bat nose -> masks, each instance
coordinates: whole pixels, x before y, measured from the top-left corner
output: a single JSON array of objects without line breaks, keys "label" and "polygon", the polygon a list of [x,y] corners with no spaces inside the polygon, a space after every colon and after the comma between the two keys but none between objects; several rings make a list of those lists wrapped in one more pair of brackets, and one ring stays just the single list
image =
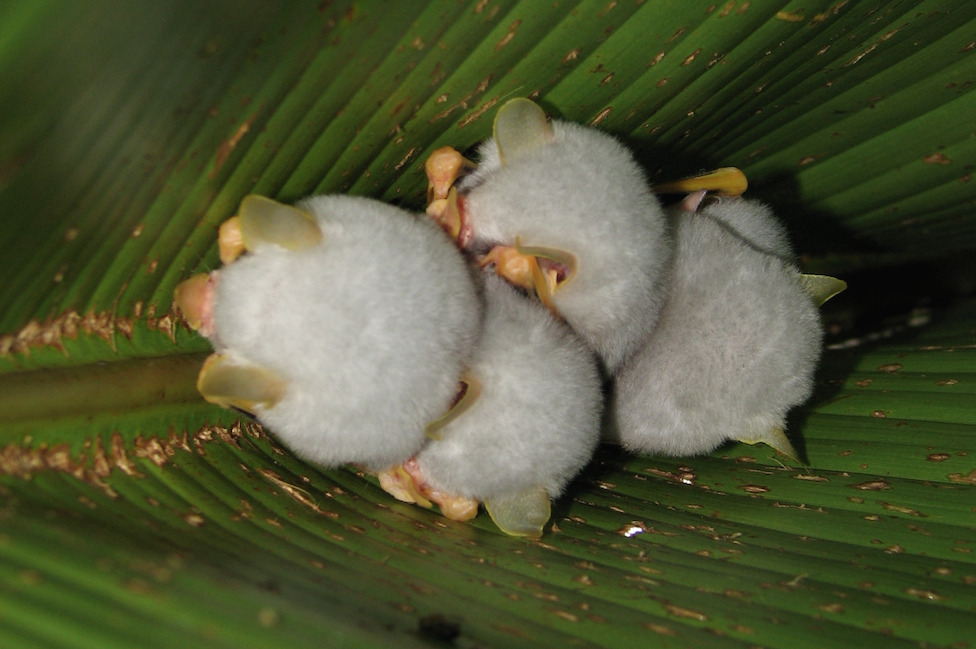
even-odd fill
[{"label": "bat nose", "polygon": [[182,313],[185,321],[190,328],[198,331],[203,335],[208,337],[212,332],[212,312],[213,294],[217,277],[216,273],[201,273],[193,276],[177,285],[174,294],[174,302]]}]

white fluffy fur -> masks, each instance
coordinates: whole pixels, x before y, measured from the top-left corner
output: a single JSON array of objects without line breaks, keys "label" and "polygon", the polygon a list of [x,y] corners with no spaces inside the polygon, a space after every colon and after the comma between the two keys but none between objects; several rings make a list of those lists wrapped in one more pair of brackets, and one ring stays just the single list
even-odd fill
[{"label": "white fluffy fur", "polygon": [[675,247],[670,293],[653,334],[616,377],[611,412],[616,435],[625,447],[636,452],[687,455],[708,452],[728,439],[754,439],[773,427],[783,427],[788,409],[806,400],[812,390],[814,370],[821,350],[822,333],[818,310],[800,284],[797,267],[783,259],[791,254],[785,233],[767,208],[755,202],[730,198],[706,206],[698,213],[674,212]]},{"label": "white fluffy fur", "polygon": [[552,302],[570,326],[600,355],[607,370],[612,373],[652,329],[663,300],[663,278],[671,247],[662,209],[628,150],[608,134],[569,123],[553,120],[554,140],[503,166],[493,139],[480,146],[480,167],[462,182],[461,191],[467,192],[465,211],[473,232],[473,248],[483,250],[497,244],[514,245],[517,238],[523,245],[556,248],[572,253],[578,260],[578,274],[557,291]]},{"label": "white fluffy fur", "polygon": [[599,437],[602,396],[597,360],[584,343],[537,302],[530,300],[493,275],[487,275],[485,291],[486,297],[484,334],[469,373],[482,383],[482,393],[472,407],[442,429],[442,439],[430,442],[416,458],[424,477],[435,487],[448,492],[483,500],[535,486],[543,486],[552,498],[558,495],[567,483],[589,460]]},{"label": "white fluffy fur", "polygon": [[324,234],[322,245],[299,252],[267,245],[220,270],[214,307],[215,347],[231,349],[236,356],[272,370],[291,381],[286,397],[272,408],[259,410],[255,415],[299,455],[324,465],[359,463],[378,470],[406,460],[423,446],[425,426],[448,410],[455,394],[458,380],[480,334],[481,318],[480,300],[471,271],[455,247],[433,223],[376,201],[346,196],[319,196],[296,205],[314,215]]}]

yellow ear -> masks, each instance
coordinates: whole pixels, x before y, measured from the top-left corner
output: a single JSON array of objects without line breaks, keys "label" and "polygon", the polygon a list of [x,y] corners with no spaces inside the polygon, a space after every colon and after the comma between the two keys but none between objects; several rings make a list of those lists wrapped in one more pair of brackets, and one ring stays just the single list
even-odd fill
[{"label": "yellow ear", "polygon": [[254,364],[232,360],[225,355],[217,353],[208,357],[198,375],[197,389],[206,400],[226,408],[232,407],[254,414],[258,407],[265,409],[271,408],[281,400],[289,384],[272,370]]},{"label": "yellow ear", "polygon": [[833,277],[822,275],[800,274],[800,283],[810,296],[816,306],[819,307],[831,298],[844,291],[847,287],[847,283],[842,280]]},{"label": "yellow ear", "polygon": [[478,379],[466,373],[461,380],[463,393],[456,403],[451,407],[449,411],[426,426],[425,433],[429,439],[438,440],[442,439],[442,429],[463,414],[474,405],[481,393],[482,385]]},{"label": "yellow ear", "polygon": [[500,108],[494,120],[493,132],[502,165],[509,164],[520,155],[538,148],[551,141],[553,137],[553,130],[547,120],[544,112],[537,104],[525,98],[517,98],[509,101]]},{"label": "yellow ear", "polygon": [[800,462],[798,455],[794,448],[782,429],[778,427],[774,427],[754,438],[740,438],[736,440],[748,444],[753,444],[764,443],[770,446],[775,450],[787,456],[794,461]]},{"label": "yellow ear", "polygon": [[242,200],[238,215],[240,232],[244,247],[249,251],[264,243],[273,243],[289,250],[299,250],[316,246],[322,239],[322,233],[312,216],[306,212],[262,196],[248,195]]},{"label": "yellow ear", "polygon": [[490,499],[484,501],[485,508],[494,522],[504,533],[514,536],[537,538],[542,537],[543,529],[551,515],[550,502],[548,494],[541,486],[524,489],[516,493]]}]

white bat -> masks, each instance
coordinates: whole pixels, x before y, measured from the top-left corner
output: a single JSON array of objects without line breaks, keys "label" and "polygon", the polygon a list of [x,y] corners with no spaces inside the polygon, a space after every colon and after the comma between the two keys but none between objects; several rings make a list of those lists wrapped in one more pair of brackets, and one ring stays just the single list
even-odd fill
[{"label": "white bat", "polygon": [[823,340],[818,305],[845,286],[838,280],[800,275],[786,233],[767,207],[745,199],[718,199],[696,211],[705,192],[699,192],[671,211],[675,245],[668,296],[652,334],[615,377],[611,408],[612,434],[631,452],[673,455],[690,455],[709,452],[727,440],[764,442],[794,458],[796,454],[783,431],[787,411],[809,398]]},{"label": "white bat", "polygon": [[221,227],[222,270],[188,279],[177,288],[176,299],[189,324],[210,339],[216,350],[199,375],[198,388],[208,400],[252,413],[298,455],[327,467],[352,462],[377,471],[407,460],[424,446],[426,426],[451,408],[463,370],[469,364],[481,330],[481,302],[470,265],[432,222],[371,199],[341,196],[317,196],[291,207],[257,196],[245,197],[238,215]]},{"label": "white bat", "polygon": [[652,329],[664,297],[663,285],[671,247],[663,211],[631,153],[611,136],[594,129],[556,120],[548,122],[542,109],[527,99],[514,99],[502,107],[496,116],[493,138],[479,146],[480,165],[451,188],[462,166],[473,166],[452,149],[441,149],[427,163],[432,202],[427,212],[442,223],[464,248],[483,256],[482,264],[491,264],[512,282],[533,290],[599,354],[607,372],[612,374]]},{"label": "white bat", "polygon": [[[485,276],[485,331],[466,375],[470,389],[456,411],[430,428],[431,439],[416,457],[404,466],[399,476],[380,476],[385,487],[398,482],[403,489],[389,489],[406,501],[423,501],[424,497],[438,503],[448,517],[463,520],[475,515],[478,501],[483,501],[494,522],[506,533],[523,536],[540,536],[550,514],[550,499],[558,496],[571,478],[587,464],[599,439],[603,398],[597,358],[579,338],[534,298],[528,298],[492,273]],[[405,484],[406,472],[414,484]]]}]

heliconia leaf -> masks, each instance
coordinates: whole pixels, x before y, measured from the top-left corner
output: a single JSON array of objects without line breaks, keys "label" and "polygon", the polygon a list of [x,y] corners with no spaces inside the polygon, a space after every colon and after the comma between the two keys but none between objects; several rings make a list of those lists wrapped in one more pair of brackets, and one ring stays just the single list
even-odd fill
[{"label": "heliconia leaf", "polygon": [[[238,2],[231,6],[182,0],[135,3],[37,1],[0,4],[0,539],[0,647],[15,649],[41,647],[520,646],[531,647],[967,647],[976,605],[976,302],[973,298],[976,4],[948,0],[676,3],[625,1],[564,3],[500,0],[413,2]],[[369,195],[422,213],[426,197],[425,158],[445,145],[464,153],[490,135],[497,109],[517,96],[530,98],[550,116],[603,128],[632,147],[652,186],[730,166],[745,172],[749,196],[769,202],[788,227],[803,271],[841,278],[849,288],[822,307],[827,342],[813,398],[790,416],[786,432],[802,461],[794,462],[761,445],[731,444],[701,458],[638,457],[606,446],[557,501],[539,540],[505,536],[484,512],[463,524],[394,499],[355,466],[325,471],[298,458],[246,415],[208,404],[195,384],[210,345],[181,320],[173,295],[180,281],[219,267],[218,230],[250,193],[287,203],[324,191]]]}]

